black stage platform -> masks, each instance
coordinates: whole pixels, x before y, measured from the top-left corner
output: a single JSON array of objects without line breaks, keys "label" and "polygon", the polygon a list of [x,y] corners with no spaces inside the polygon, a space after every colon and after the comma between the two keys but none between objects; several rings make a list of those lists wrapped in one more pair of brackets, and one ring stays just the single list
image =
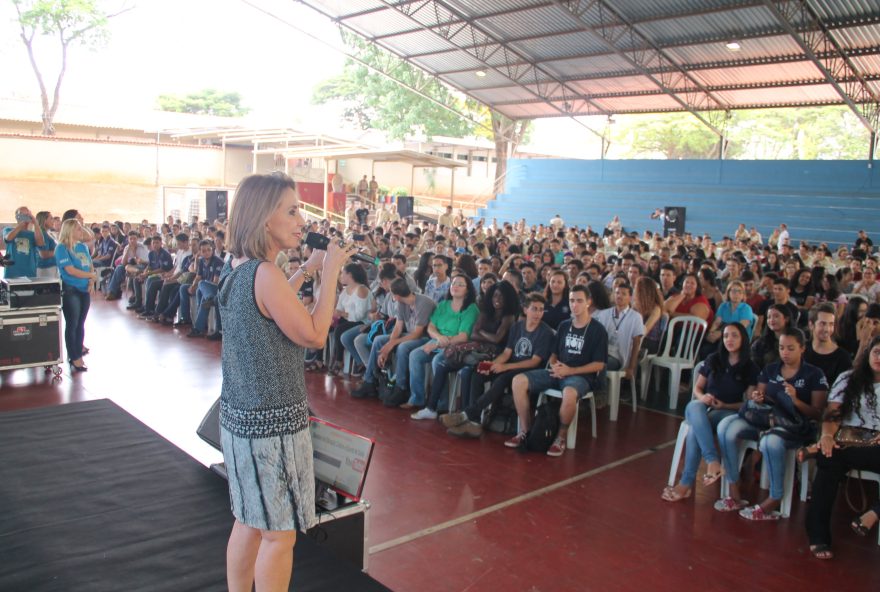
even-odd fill
[{"label": "black stage platform", "polygon": [[[0,590],[5,592],[78,591],[212,591],[225,589],[225,545],[232,524],[226,482],[110,401],[102,400],[0,414]],[[295,552],[295,568],[291,590],[305,591],[380,591],[388,589],[331,554],[304,535],[299,537]]]}]

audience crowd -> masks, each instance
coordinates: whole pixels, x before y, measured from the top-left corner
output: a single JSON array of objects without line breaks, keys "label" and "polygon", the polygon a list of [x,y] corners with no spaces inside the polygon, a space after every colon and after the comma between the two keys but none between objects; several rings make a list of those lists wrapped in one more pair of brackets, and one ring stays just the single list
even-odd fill
[{"label": "audience crowd", "polygon": [[[484,222],[448,210],[437,223],[400,219],[391,207],[350,206],[345,223],[312,220],[304,230],[356,243],[363,256],[345,266],[338,285],[323,285],[319,273],[302,285],[298,296],[309,307],[321,289],[339,293],[334,326],[325,348],[307,353],[307,368],[313,372],[348,373],[359,382],[350,390],[354,398],[379,398],[385,406],[408,410],[413,420],[439,420],[452,437],[479,438],[487,427],[508,433],[505,447],[527,447],[537,394],[549,388],[560,392],[555,435],[543,450],[550,456],[564,455],[568,431],[581,398],[604,392],[607,372],[619,372],[622,380],[636,380],[640,361],[663,350],[671,319],[694,316],[706,323],[697,370],[683,392],[694,397],[684,409],[689,431],[681,481],[663,490],[661,498],[674,503],[691,497],[701,462],[706,463],[702,486],[727,479],[729,494],[715,502],[715,509],[755,521],[779,520],[787,451],[797,449],[800,461],[816,458],[818,470],[807,530],[814,557],[831,558],[830,517],[839,482],[851,467],[880,472],[880,283],[872,241],[862,230],[851,247],[791,242],[784,223],[766,239],[743,225],[719,241],[707,236],[627,232],[615,217],[602,231],[566,225],[558,215],[548,224]],[[222,321],[214,301],[227,257],[223,223],[168,218],[163,224],[108,222],[85,225],[76,211],[64,213],[65,223],[48,213],[18,208],[15,225],[4,229],[8,276],[62,277],[67,349],[72,365],[82,369],[83,338],[90,283],[97,284],[109,302],[129,294],[127,308],[145,321],[185,330],[190,338],[222,339]],[[766,499],[752,505],[740,495],[740,442],[744,440],[756,441],[754,457],[765,463],[771,484]],[[834,440],[840,426],[873,430],[873,446],[841,448]],[[275,262],[290,278],[309,257],[311,248],[282,252]],[[852,522],[853,531],[863,536],[877,524],[880,507],[876,505]]]}]

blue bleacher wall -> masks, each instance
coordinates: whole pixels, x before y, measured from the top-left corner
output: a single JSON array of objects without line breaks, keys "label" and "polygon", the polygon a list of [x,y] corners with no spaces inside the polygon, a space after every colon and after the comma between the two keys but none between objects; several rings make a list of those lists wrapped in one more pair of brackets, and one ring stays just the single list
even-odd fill
[{"label": "blue bleacher wall", "polygon": [[588,223],[598,232],[617,214],[625,228],[639,231],[663,229],[659,221],[648,218],[657,207],[675,206],[686,207],[686,231],[696,233],[708,233],[715,239],[732,234],[740,222],[756,227],[766,240],[780,221],[787,224],[793,241],[827,242],[831,245],[852,244],[859,229],[864,229],[877,241],[880,236],[880,180],[875,166],[866,161],[737,161],[703,160],[666,161],[650,160],[598,160],[510,159],[505,192],[477,214],[487,220],[514,221],[524,217],[529,224],[545,223],[557,213],[569,224],[585,227]]}]

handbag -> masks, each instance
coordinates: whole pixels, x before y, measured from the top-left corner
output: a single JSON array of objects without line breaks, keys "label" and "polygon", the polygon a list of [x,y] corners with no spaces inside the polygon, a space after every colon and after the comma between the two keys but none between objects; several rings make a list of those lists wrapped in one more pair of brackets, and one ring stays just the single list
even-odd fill
[{"label": "handbag", "polygon": [[475,365],[482,361],[488,360],[494,357],[497,351],[497,347],[493,344],[485,342],[472,341],[447,346],[444,350],[444,356],[446,360],[446,365],[453,370],[458,370],[468,366]]},{"label": "handbag", "polygon": [[834,437],[836,443],[844,447],[862,447],[875,446],[878,444],[874,441],[880,433],[880,432],[868,428],[852,426],[840,426]]}]

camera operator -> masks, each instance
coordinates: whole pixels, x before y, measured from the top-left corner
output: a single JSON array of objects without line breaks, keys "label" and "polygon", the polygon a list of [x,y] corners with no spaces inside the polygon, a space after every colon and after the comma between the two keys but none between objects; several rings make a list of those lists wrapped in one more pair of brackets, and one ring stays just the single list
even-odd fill
[{"label": "camera operator", "polygon": [[6,255],[4,265],[4,277],[8,278],[29,277],[36,277],[37,273],[38,249],[46,245],[42,230],[36,224],[33,216],[27,207],[21,206],[15,212],[16,226],[3,228],[3,237],[6,247]]}]

